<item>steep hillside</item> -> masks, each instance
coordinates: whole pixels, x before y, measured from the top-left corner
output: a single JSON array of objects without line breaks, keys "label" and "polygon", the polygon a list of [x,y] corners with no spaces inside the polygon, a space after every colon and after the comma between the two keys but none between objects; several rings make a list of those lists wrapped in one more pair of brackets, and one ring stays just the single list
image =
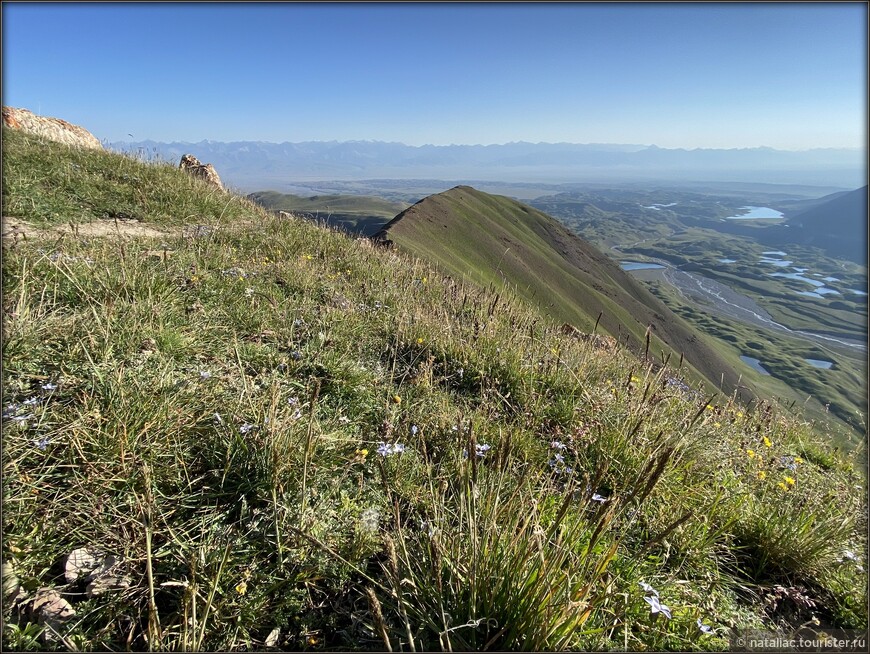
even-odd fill
[{"label": "steep hillside", "polygon": [[804,245],[819,247],[826,251],[830,256],[843,257],[856,262],[866,264],[867,258],[867,249],[868,187],[866,186],[842,195],[838,195],[826,202],[790,217],[788,221],[789,238]]},{"label": "steep hillside", "polygon": [[3,131],[3,216],[19,226],[3,235],[2,651],[669,651],[726,650],[735,630],[760,629],[786,638],[801,624],[866,630],[866,504],[860,457],[839,453],[813,426],[779,414],[775,406],[708,396],[678,377],[645,364],[624,349],[568,336],[527,302],[445,277],[423,260],[301,220],[276,217],[243,197],[219,191],[169,165],[149,165],[116,154],[82,149]]},{"label": "steep hillside", "polygon": [[[546,214],[506,197],[487,194],[466,186],[458,186],[446,192],[428,197],[401,213],[374,237],[377,241],[394,243],[403,249],[436,264],[448,274],[500,289],[509,288],[538,306],[554,320],[570,324],[589,333],[598,326],[637,353],[644,352],[647,327],[651,326],[652,342],[651,355],[655,358],[668,357],[676,365],[681,357],[713,386],[730,393],[738,389],[739,375],[697,332],[609,258]],[[745,399],[751,396],[749,390],[741,386],[739,391]]]}]

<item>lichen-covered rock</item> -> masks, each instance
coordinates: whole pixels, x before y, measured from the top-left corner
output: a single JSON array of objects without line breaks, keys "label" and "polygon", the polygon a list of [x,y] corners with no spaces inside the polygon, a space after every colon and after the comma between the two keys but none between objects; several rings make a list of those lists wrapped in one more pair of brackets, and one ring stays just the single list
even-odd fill
[{"label": "lichen-covered rock", "polygon": [[93,551],[85,546],[74,550],[69,554],[65,563],[65,578],[68,584],[76,583],[79,579],[83,579],[87,577],[95,570],[100,567],[101,561],[101,555],[97,552]]},{"label": "lichen-covered rock", "polygon": [[67,558],[65,566],[65,578],[70,585],[83,581],[86,585],[86,596],[91,597],[98,596],[112,590],[118,590],[128,588],[132,582],[129,578],[119,573],[123,560],[115,555],[103,553],[89,548],[83,547],[72,551]]},{"label": "lichen-covered rock", "polygon": [[193,176],[203,180],[219,189],[223,190],[224,188],[219,176],[212,164],[203,164],[194,156],[190,154],[186,154],[181,157],[179,167]]},{"label": "lichen-covered rock", "polygon": [[54,641],[54,634],[60,632],[62,624],[77,614],[68,601],[63,598],[56,590],[49,588],[40,588],[36,593],[29,607],[31,616],[41,625],[45,625],[48,629],[42,634],[46,641]]},{"label": "lichen-covered rock", "polygon": [[95,149],[103,149],[102,145],[96,137],[84,128],[61,119],[51,117],[37,116],[27,109],[2,106],[2,113],[3,122],[6,127],[13,129],[19,129],[47,139],[72,146]]}]

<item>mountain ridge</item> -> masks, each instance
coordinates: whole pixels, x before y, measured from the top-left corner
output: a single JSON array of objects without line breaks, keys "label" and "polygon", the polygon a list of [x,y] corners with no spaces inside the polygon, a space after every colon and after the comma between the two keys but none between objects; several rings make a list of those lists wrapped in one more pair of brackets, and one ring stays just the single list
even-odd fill
[{"label": "mountain ridge", "polygon": [[639,353],[647,348],[645,341],[649,333],[654,358],[659,347],[663,358],[671,356],[672,363],[683,357],[709,385],[730,393],[737,391],[745,401],[752,398],[752,392],[742,384],[738,373],[708,345],[700,335],[615,262],[555,219],[538,210],[506,197],[488,194],[463,184],[446,191],[426,197],[399,214],[372,237],[378,243],[397,246],[443,269],[447,274],[467,277],[483,286],[494,284],[509,288],[553,318],[587,332],[602,329]]}]

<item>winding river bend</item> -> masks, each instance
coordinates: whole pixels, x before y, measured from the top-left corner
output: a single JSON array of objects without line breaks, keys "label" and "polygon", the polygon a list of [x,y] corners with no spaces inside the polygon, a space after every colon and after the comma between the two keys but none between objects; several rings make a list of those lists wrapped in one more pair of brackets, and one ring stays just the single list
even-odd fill
[{"label": "winding river bend", "polygon": [[829,346],[838,346],[863,351],[867,349],[866,343],[844,338],[800,330],[793,330],[777,322],[762,308],[750,298],[737,292],[725,285],[700,275],[679,270],[666,266],[661,272],[663,278],[670,284],[687,300],[711,311],[744,322]]}]

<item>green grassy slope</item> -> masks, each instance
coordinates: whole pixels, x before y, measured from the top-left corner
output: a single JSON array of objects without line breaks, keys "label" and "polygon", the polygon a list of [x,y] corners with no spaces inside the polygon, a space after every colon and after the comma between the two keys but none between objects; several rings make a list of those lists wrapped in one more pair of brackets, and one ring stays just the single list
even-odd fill
[{"label": "green grassy slope", "polygon": [[[623,348],[607,349],[569,337],[527,302],[444,277],[424,261],[300,220],[279,219],[246,199],[211,189],[170,166],[149,165],[107,153],[87,152],[3,131],[3,214],[43,228],[4,242],[2,383],[3,651],[154,651],[357,650],[724,650],[732,629],[768,629],[787,636],[796,625],[816,619],[824,627],[867,629],[865,485],[858,457],[838,453],[808,425],[778,414],[775,407],[714,400],[644,364]],[[123,209],[163,235],[84,237],[53,231],[72,221],[79,228],[109,222]],[[65,575],[71,552],[90,547],[105,566]],[[651,586],[668,609],[652,613],[653,593]],[[52,619],[47,604],[64,610]]]},{"label": "green grassy slope", "polygon": [[420,257],[437,264],[447,273],[499,288],[512,288],[556,320],[570,323],[584,331],[592,331],[600,316],[599,328],[611,334],[636,352],[644,350],[647,325],[652,325],[652,357],[669,356],[675,364],[682,354],[686,362],[713,386],[730,394],[738,389],[745,399],[752,397],[749,389],[739,383],[739,374],[684,321],[609,258],[546,214],[508,198],[487,194],[466,186],[460,186],[417,203],[390,222],[375,238],[390,241]]}]

